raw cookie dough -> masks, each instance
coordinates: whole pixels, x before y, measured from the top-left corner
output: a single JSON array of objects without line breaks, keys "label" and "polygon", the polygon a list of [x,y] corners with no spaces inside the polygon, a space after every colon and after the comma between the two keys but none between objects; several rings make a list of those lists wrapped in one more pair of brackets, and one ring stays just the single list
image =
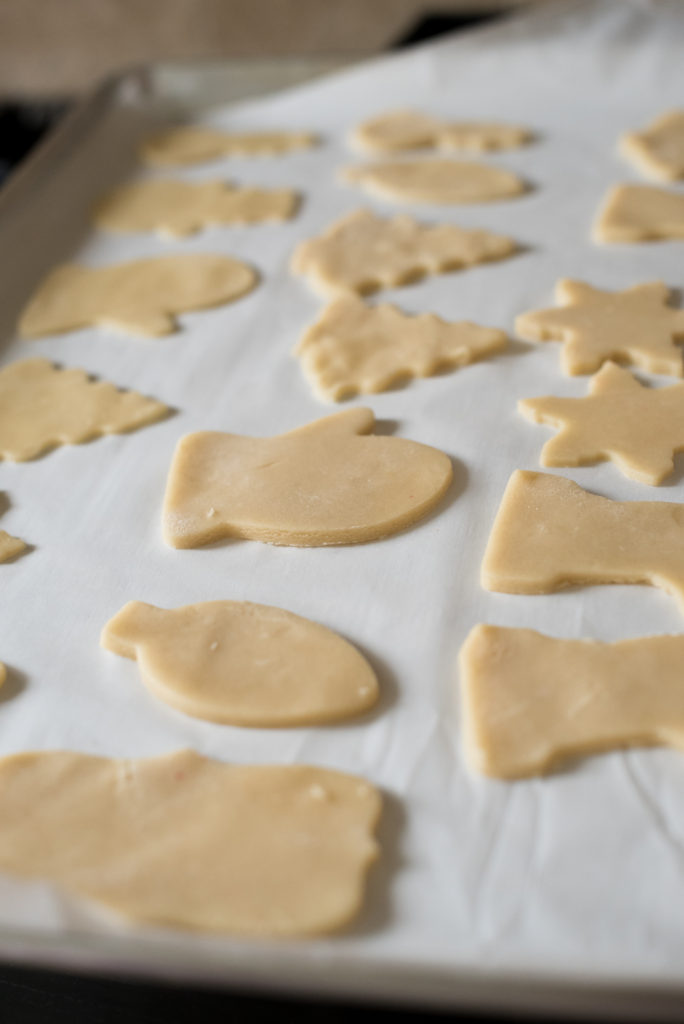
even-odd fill
[{"label": "raw cookie dough", "polygon": [[145,336],[163,336],[176,330],[175,315],[228,303],[251,291],[258,281],[255,271],[244,263],[219,254],[187,253],[139,260],[101,268],[90,268],[75,264],[67,264],[54,269],[41,284],[21,316],[18,329],[22,337],[32,338],[90,326],[106,326]]},{"label": "raw cookie dough", "polygon": [[[0,688],[4,684],[6,680],[7,674],[6,666],[0,661]],[[1,555],[0,560],[2,560]]]},{"label": "raw cookie dough", "polygon": [[320,237],[301,242],[295,250],[291,264],[294,273],[308,277],[311,286],[325,297],[351,292],[363,294],[382,288],[403,285],[429,274],[435,274],[509,256],[516,250],[513,239],[483,230],[466,230],[450,224],[424,226],[405,214],[386,219],[366,210],[359,210],[338,220]]},{"label": "raw cookie dough", "polygon": [[58,369],[47,359],[33,358],[12,363],[0,371],[0,459],[23,461],[33,458],[61,444],[81,443],[108,434],[127,432],[162,419],[170,413],[170,409],[162,403],[133,391],[121,391],[111,383],[92,379],[82,369]]},{"label": "raw cookie dough", "polygon": [[528,129],[519,126],[488,122],[468,121],[450,123],[412,110],[398,110],[375,117],[359,125],[351,137],[352,144],[363,151],[380,154],[393,153],[422,148],[435,148],[449,150],[487,151],[517,147],[530,140],[531,134]]},{"label": "raw cookie dough", "polygon": [[385,537],[415,523],[437,504],[452,482],[452,461],[441,451],[412,441],[386,436],[371,436],[375,421],[372,410],[360,407],[335,414],[275,437],[257,438],[207,431],[186,435],[177,446],[169,476],[163,511],[163,534],[166,542],[176,548],[195,547],[225,538],[244,538],[280,545],[317,546],[360,543]]},{"label": "raw cookie dough", "polygon": [[222,181],[195,183],[176,180],[149,180],[123,186],[108,195],[95,211],[95,222],[98,227],[115,232],[157,232],[163,236],[174,238],[187,236],[214,225],[248,224],[289,219],[295,213],[298,201],[297,193],[289,189],[269,190],[258,188],[236,187]]},{"label": "raw cookie dough", "polygon": [[574,584],[649,584],[663,589],[675,597],[684,611],[684,504],[649,501],[614,501],[588,492],[572,481],[561,476],[517,470],[511,475],[493,526],[482,565],[481,582],[485,590],[518,594],[537,594],[550,593]]},{"label": "raw cookie dough", "polygon": [[478,625],[472,629],[459,654],[464,712],[463,731],[468,762],[473,769],[495,777],[513,779],[545,773],[566,758],[632,746],[663,745],[684,749],[684,690],[682,686],[682,665],[684,661],[684,636],[650,636],[609,643],[551,638],[533,630]]},{"label": "raw cookie dough", "polygon": [[275,156],[299,149],[312,147],[317,141],[316,136],[309,133],[265,132],[241,133],[229,133],[198,126],[183,126],[165,130],[147,140],[140,151],[145,163],[157,166],[174,166],[195,164],[233,156]]},{"label": "raw cookie dough", "polygon": [[618,292],[603,291],[580,281],[561,278],[556,285],[556,299],[561,308],[542,309],[522,314],[515,319],[515,330],[524,339],[536,341],[559,340],[563,342],[561,362],[565,374],[574,375],[594,372],[607,360],[612,359],[633,364],[651,373],[683,376],[682,355],[675,342],[684,340],[684,312],[667,305],[670,291],[661,281],[643,284]]},{"label": "raw cookie dough", "polygon": [[657,117],[644,131],[624,134],[620,141],[620,152],[646,174],[664,180],[672,181],[684,177],[684,110],[674,110]]},{"label": "raw cookie dough", "polygon": [[609,191],[594,229],[595,240],[602,243],[635,243],[655,240],[684,239],[684,194],[648,185],[616,185]]},{"label": "raw cookie dough", "polygon": [[504,348],[508,341],[505,332],[467,322],[449,323],[432,314],[408,315],[388,304],[371,307],[354,294],[337,299],[325,309],[320,317],[304,334],[295,351],[313,388],[323,400],[336,401],[360,393],[373,393],[385,390],[408,377],[424,377],[474,361]]},{"label": "raw cookie dough", "polygon": [[420,159],[360,165],[345,168],[341,174],[342,180],[352,184],[358,184],[367,191],[380,197],[403,202],[422,202],[434,204],[462,204],[484,202],[509,198],[519,195],[525,191],[525,184],[518,176],[502,168],[479,163],[441,159]]},{"label": "raw cookie dough", "polygon": [[589,395],[584,398],[563,398],[551,396],[527,399],[518,402],[518,410],[534,422],[550,424],[560,432],[543,446],[540,461],[542,465],[551,467],[584,465],[603,460],[612,460],[625,475],[644,484],[659,485],[674,469],[673,453],[684,450],[684,382],[658,389],[644,387],[631,373],[612,362],[607,362],[591,381]]},{"label": "raw cookie dough", "polygon": [[0,530],[0,563],[11,560],[24,551],[27,547],[26,543],[18,538],[13,537],[4,530]]},{"label": "raw cookie dough", "polygon": [[0,870],[23,878],[53,882],[73,894],[94,901],[136,922],[256,936],[305,936],[329,932],[347,924],[360,909],[366,872],[379,851],[372,834],[382,808],[379,792],[358,777],[305,765],[244,766],[220,763],[186,750],[154,758],[119,760],[68,752],[23,753],[0,759]]},{"label": "raw cookie dough", "polygon": [[155,696],[194,717],[235,725],[259,727],[314,725],[360,715],[376,702],[379,688],[372,668],[351,643],[324,627],[280,608],[227,600],[206,602],[168,610],[138,601],[129,602],[106,625],[101,636],[101,646],[118,654],[138,661],[142,680]]}]

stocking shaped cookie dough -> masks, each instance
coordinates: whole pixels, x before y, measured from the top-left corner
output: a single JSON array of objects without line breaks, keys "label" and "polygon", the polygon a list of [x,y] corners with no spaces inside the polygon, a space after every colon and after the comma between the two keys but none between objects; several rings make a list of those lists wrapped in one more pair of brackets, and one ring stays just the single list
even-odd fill
[{"label": "stocking shaped cookie dough", "polygon": [[684,176],[684,110],[673,110],[658,117],[644,130],[623,135],[620,141],[620,151],[645,174],[664,180],[676,180]]},{"label": "stocking shaped cookie dough", "polygon": [[213,601],[167,610],[136,601],[126,604],[102,631],[101,646],[137,661],[142,679],[153,694],[183,712],[212,721],[254,727],[313,725],[351,717],[362,713],[375,703],[378,693],[377,679],[369,664],[351,644],[326,628],[281,609],[247,602]]},{"label": "stocking shaped cookie dough", "polygon": [[652,186],[624,184],[613,187],[607,195],[595,226],[594,233],[596,241],[603,243],[631,243],[684,238],[684,194]]},{"label": "stocking shaped cookie dough", "polygon": [[436,449],[395,437],[371,436],[375,419],[370,409],[356,407],[272,438],[254,438],[216,432],[201,432],[188,435],[179,442],[170,471],[163,512],[163,532],[166,542],[176,548],[196,547],[223,538],[243,538],[284,545],[311,546],[360,543],[391,535],[421,518],[435,506],[452,481],[451,459]]},{"label": "stocking shaped cookie dough", "polygon": [[520,126],[492,122],[470,121],[449,122],[412,110],[398,110],[383,114],[368,120],[357,127],[350,140],[356,148],[370,153],[387,154],[423,148],[482,151],[504,149],[520,146],[529,140],[531,132]]},{"label": "stocking shaped cookie dough", "polygon": [[204,127],[190,125],[171,128],[157,134],[146,141],[141,150],[142,158],[146,163],[157,166],[174,166],[195,164],[232,156],[274,156],[315,145],[316,137],[309,133],[273,132],[230,133]]},{"label": "stocking shaped cookie dough", "polygon": [[359,185],[369,192],[394,201],[405,202],[422,202],[436,204],[466,204],[506,199],[519,195],[525,191],[525,184],[518,176],[502,168],[479,163],[440,159],[419,159],[421,160],[396,161],[354,166],[345,169],[341,175],[343,181]]},{"label": "stocking shaped cookie dough", "polygon": [[113,759],[68,752],[24,753],[0,759],[0,870],[23,879],[51,882],[136,922],[244,935],[276,937],[316,935],[340,928],[356,915],[362,903],[365,874],[379,851],[372,835],[382,807],[379,792],[359,777],[305,765],[235,765],[209,759],[187,750],[148,759]]},{"label": "stocking shaped cookie dough", "polygon": [[492,529],[482,565],[481,579],[484,589],[506,593],[529,594],[549,593],[573,584],[647,583],[663,589],[674,596],[684,612],[684,504],[649,501],[614,502],[586,491],[570,480],[559,476],[517,470],[510,478]]},{"label": "stocking shaped cookie dough", "polygon": [[101,268],[90,268],[75,264],[63,265],[52,271],[39,287],[21,316],[18,332],[27,339],[92,326],[101,325],[144,336],[160,336],[171,333],[176,329],[175,315],[228,303],[250,291],[256,284],[257,274],[246,264],[222,255],[202,253],[187,253],[135,261]]},{"label": "stocking shaped cookie dough", "polygon": [[684,688],[681,683],[684,660],[684,636],[650,636],[609,643],[551,638],[532,630],[479,625],[472,629],[459,654],[464,716],[463,733],[468,761],[474,770],[507,780],[544,773],[566,758],[637,745],[667,745],[684,750]]}]

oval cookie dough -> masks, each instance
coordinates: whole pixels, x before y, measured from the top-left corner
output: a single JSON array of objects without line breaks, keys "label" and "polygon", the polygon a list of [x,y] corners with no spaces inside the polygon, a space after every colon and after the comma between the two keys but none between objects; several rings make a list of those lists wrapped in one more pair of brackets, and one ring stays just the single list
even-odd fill
[{"label": "oval cookie dough", "polygon": [[341,175],[343,181],[359,185],[369,192],[388,199],[401,202],[420,202],[445,205],[475,203],[506,199],[520,195],[525,191],[525,184],[518,176],[502,168],[479,163],[440,159],[423,159],[419,160],[397,161],[347,167]]}]

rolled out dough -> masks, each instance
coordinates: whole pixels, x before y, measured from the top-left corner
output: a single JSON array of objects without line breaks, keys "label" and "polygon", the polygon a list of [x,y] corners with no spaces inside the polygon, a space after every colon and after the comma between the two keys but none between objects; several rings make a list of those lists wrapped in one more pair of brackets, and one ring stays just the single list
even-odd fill
[{"label": "rolled out dough", "polygon": [[420,202],[443,205],[477,203],[512,198],[525,192],[525,184],[518,176],[502,168],[480,163],[441,159],[414,159],[353,166],[342,170],[341,177],[344,182],[359,185],[369,192],[390,200],[402,202]]},{"label": "rolled out dough", "polygon": [[146,163],[158,166],[175,166],[195,164],[233,156],[273,156],[316,145],[316,136],[309,133],[271,132],[229,133],[203,127],[190,125],[167,129],[148,139],[142,147],[141,156]]}]

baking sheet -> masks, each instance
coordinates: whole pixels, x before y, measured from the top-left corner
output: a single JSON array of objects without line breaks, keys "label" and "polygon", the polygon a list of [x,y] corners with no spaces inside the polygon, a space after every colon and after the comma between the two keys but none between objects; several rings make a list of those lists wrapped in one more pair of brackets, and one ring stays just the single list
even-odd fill
[{"label": "baking sheet", "polygon": [[[170,114],[171,106],[135,87],[111,89],[97,113],[77,125],[77,143],[59,152],[29,202],[5,212],[0,277],[1,362],[38,354],[158,397],[178,409],[173,418],[133,434],[60,449],[33,463],[0,465],[1,526],[36,548],[0,571],[0,656],[13,671],[0,696],[0,753],[60,747],[113,756],[151,756],[189,745],[207,756],[247,763],[306,762],[363,774],[386,792],[382,859],[371,875],[366,910],[348,934],[312,943],[269,945],[125,926],[46,887],[0,879],[0,951],[5,957],[187,977],[484,1005],[564,1005],[636,1015],[677,1014],[677,1005],[653,998],[680,993],[684,935],[684,759],[661,749],[588,758],[546,779],[506,784],[471,776],[462,758],[455,663],[460,644],[475,622],[533,627],[553,635],[607,639],[683,630],[673,599],[648,587],[579,588],[543,598],[486,594],[477,582],[482,554],[507,478],[516,467],[535,469],[547,431],[516,416],[516,399],[539,394],[584,395],[588,379],[561,376],[558,345],[529,346],[514,341],[505,354],[465,369],[357,401],[373,408],[383,430],[439,447],[454,457],[455,485],[436,515],[397,537],[360,547],[303,550],[234,542],[194,551],[172,551],[160,541],[160,510],[167,471],[177,438],[199,428],[258,435],[277,434],[345,406],[324,406],[312,396],[290,351],[322,304],[287,268],[293,246],[361,205],[390,215],[397,207],[335,182],[336,169],[356,159],[344,137],[361,118],[406,104],[448,117],[493,118],[529,124],[539,136],[529,147],[486,157],[525,176],[534,188],[519,200],[458,208],[407,207],[422,219],[483,227],[516,237],[523,249],[514,259],[434,278],[380,295],[411,312],[429,311],[511,330],[516,313],[550,304],[556,278],[574,275],[611,289],[658,278],[678,287],[683,249],[675,242],[615,248],[593,246],[588,231],[604,193],[615,181],[640,180],[614,153],[616,136],[683,102],[684,12],[677,3],[589,2],[551,4],[502,24],[390,56],[269,98],[198,113],[198,120],[225,128],[313,130],[324,136],[321,147],[275,159],[234,159],[177,172],[188,181],[222,176],[249,184],[298,187],[305,196],[299,217],[284,224],[211,230],[173,246],[149,236],[117,237],[90,232],[88,207],[110,184],[143,171],[133,163],[137,139]],[[222,597],[280,605],[336,630],[360,646],[378,669],[384,697],[366,720],[328,728],[277,730],[236,729],[191,720],[155,701],[140,684],[135,665],[98,648],[101,626],[130,598],[168,607]],[[58,259],[76,258],[94,266],[175,251],[219,251],[247,260],[263,275],[259,288],[234,305],[182,317],[182,330],[163,340],[140,340],[104,330],[85,330],[28,344],[6,333],[38,277]],[[683,500],[682,461],[665,487],[653,490],[624,479],[611,464],[562,473],[613,499]]]}]

